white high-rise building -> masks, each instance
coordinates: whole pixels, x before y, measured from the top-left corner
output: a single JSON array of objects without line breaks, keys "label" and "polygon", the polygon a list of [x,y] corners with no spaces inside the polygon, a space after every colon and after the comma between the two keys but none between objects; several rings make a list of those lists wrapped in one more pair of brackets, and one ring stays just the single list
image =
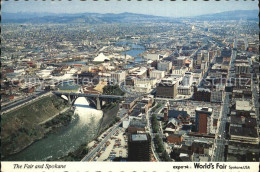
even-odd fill
[{"label": "white high-rise building", "polygon": [[162,77],[163,79],[165,75],[165,71],[153,70],[151,71],[150,72],[150,78],[156,78],[158,80],[162,79]]},{"label": "white high-rise building", "polygon": [[124,71],[118,71],[114,72],[111,72],[111,80],[118,83],[124,81],[126,77],[126,72]]}]

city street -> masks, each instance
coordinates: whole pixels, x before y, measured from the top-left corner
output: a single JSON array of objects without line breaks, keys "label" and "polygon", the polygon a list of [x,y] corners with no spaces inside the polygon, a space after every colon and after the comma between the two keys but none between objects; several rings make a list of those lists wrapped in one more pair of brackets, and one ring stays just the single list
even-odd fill
[{"label": "city street", "polygon": [[[223,98],[224,100],[222,106],[222,110],[219,116],[218,122],[218,126],[215,138],[214,147],[214,154],[212,160],[213,161],[225,161],[224,152],[226,141],[226,128],[227,118],[227,114],[229,114],[229,106],[230,102],[229,97],[232,93],[226,92],[224,92]],[[233,50],[231,56],[231,58],[228,72],[227,81],[228,81],[232,78],[230,70],[231,69],[234,67],[234,61],[236,58],[236,50]],[[234,48],[238,47],[237,46],[237,38],[235,38],[234,43]]]},{"label": "city street", "polygon": [[[152,114],[151,110],[158,105],[157,104],[156,102],[155,105],[149,109],[147,115],[148,113],[147,119],[148,117],[147,124],[149,133],[151,137],[151,145],[152,153],[153,153],[156,160],[159,161],[160,161],[160,158],[157,152],[156,151],[154,141],[155,133],[154,135],[152,128],[151,119],[153,112]],[[158,111],[156,110],[158,112],[160,108],[158,108]]]}]

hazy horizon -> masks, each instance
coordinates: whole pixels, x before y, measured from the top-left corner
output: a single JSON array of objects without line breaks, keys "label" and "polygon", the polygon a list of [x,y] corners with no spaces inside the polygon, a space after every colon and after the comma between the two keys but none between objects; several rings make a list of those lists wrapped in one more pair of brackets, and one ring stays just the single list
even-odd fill
[{"label": "hazy horizon", "polygon": [[24,13],[53,13],[60,14],[64,13],[68,14],[85,13],[99,13],[104,14],[109,13],[113,13],[117,14],[122,13],[132,13],[152,15],[156,16],[177,17],[189,17],[207,14],[217,13],[229,11],[244,10],[258,10],[258,1],[177,1],[118,1],[114,0],[106,1],[52,1],[49,0],[45,1],[1,1],[2,8],[2,12],[15,13],[23,12]]}]

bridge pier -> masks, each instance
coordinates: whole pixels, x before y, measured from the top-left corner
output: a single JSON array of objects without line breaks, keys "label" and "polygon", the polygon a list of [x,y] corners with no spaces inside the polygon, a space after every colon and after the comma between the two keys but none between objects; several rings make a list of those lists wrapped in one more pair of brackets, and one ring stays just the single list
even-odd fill
[{"label": "bridge pier", "polygon": [[99,97],[97,97],[96,100],[96,106],[97,110],[101,110],[102,106],[102,99],[101,101]]},{"label": "bridge pier", "polygon": [[69,93],[68,98],[68,102],[71,106],[72,103],[71,98]]}]

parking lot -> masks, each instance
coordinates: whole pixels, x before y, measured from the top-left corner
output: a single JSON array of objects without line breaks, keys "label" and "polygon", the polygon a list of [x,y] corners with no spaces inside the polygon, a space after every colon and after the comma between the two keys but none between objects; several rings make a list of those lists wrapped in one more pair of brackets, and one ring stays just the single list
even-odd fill
[{"label": "parking lot", "polygon": [[[125,133],[125,129],[119,127],[115,133],[115,134],[111,136],[108,140],[103,146],[101,150],[97,153],[93,159],[93,161],[113,161],[114,158],[118,157],[127,158],[127,137],[124,133]],[[100,137],[104,137],[104,134],[103,136]]]}]

